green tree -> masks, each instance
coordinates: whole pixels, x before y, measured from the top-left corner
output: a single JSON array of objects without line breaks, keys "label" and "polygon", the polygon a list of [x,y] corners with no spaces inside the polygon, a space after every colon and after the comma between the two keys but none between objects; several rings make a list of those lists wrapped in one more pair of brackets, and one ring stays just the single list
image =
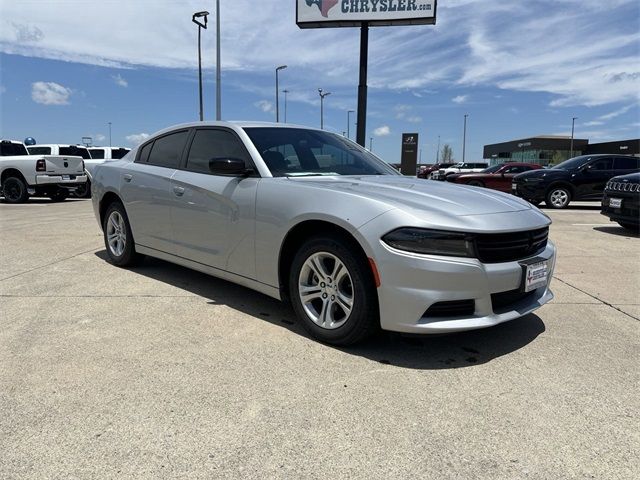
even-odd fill
[{"label": "green tree", "polygon": [[453,151],[450,145],[446,143],[443,147],[440,161],[443,163],[452,163],[455,161]]}]

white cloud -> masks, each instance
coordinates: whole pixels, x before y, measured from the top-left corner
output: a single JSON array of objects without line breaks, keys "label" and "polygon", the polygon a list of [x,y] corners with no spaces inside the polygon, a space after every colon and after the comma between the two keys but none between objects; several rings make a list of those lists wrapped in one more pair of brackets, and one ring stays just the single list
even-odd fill
[{"label": "white cloud", "polygon": [[[410,89],[420,96],[425,88],[437,89],[455,84],[466,87],[489,86],[512,90],[551,93],[553,106],[594,105],[638,101],[640,78],[637,59],[640,37],[636,22],[626,20],[637,17],[637,0],[557,0],[553,2],[460,0],[453,2],[441,2],[437,26],[377,29],[370,43],[370,87],[378,89]],[[89,13],[78,15],[77,2],[38,2],[38,8],[25,9],[21,2],[3,2],[0,23],[0,52],[123,68],[142,66],[195,69],[194,46],[196,33],[190,14],[202,6],[198,1],[162,2],[162,8],[148,9],[148,2],[111,0],[91,3],[90,18],[99,18],[100,22],[89,21]],[[357,74],[358,41],[352,29],[299,30],[295,24],[295,8],[282,8],[282,0],[262,0],[257,10],[255,0],[235,0],[224,4],[222,37],[224,71],[259,73],[246,78],[247,88],[254,88],[284,59],[290,59],[286,74],[287,88],[301,91],[309,88],[309,79],[339,95],[341,88],[352,88]],[[214,68],[215,30],[210,29],[203,33],[204,68]],[[113,35],[113,25],[118,25],[118,35]],[[603,28],[594,28],[594,17]]]},{"label": "white cloud", "polygon": [[101,134],[94,134],[92,139],[98,142],[102,142],[106,139],[105,135]]},{"label": "white cloud", "polygon": [[115,74],[117,75],[112,75],[111,77],[115,83],[117,85],[124,88],[128,87],[128,81],[121,76],[120,74]]},{"label": "white cloud", "polygon": [[269,101],[265,100],[261,100],[255,103],[254,102],[254,106],[266,113],[273,112],[275,107],[273,103]]},{"label": "white cloud", "polygon": [[140,134],[135,134],[129,135],[125,137],[128,142],[133,145],[136,146],[142,143],[150,137],[150,134],[146,133],[138,133]]},{"label": "white cloud", "polygon": [[612,112],[597,117],[597,119],[583,123],[581,124],[588,127],[605,125],[609,121],[614,119],[626,113],[634,107],[634,105],[628,105]]},{"label": "white cloud", "polygon": [[453,98],[452,97],[452,102],[456,103],[457,104],[462,104],[467,102],[469,97],[469,95],[459,95]]},{"label": "white cloud", "polygon": [[373,132],[374,136],[378,137],[387,136],[391,134],[391,130],[389,126],[385,125],[375,129]]},{"label": "white cloud", "polygon": [[69,104],[69,98],[72,94],[72,90],[54,82],[44,82],[40,81],[32,84],[32,90],[31,94],[32,100],[36,103],[46,105],[65,105]]},{"label": "white cloud", "polygon": [[417,115],[412,114],[413,108],[411,105],[399,104],[394,109],[396,113],[395,118],[398,120],[402,120],[411,123],[418,123],[422,122],[423,118]]},{"label": "white cloud", "polygon": [[6,93],[7,89],[2,85],[0,85],[0,94],[2,94]]}]

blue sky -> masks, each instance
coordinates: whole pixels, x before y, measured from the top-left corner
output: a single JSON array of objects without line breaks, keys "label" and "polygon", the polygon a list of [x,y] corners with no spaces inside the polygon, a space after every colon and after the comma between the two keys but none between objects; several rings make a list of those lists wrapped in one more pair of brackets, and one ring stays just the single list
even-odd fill
[{"label": "blue sky", "polygon": [[[595,142],[639,137],[640,125],[640,8],[635,0],[543,0],[533,1],[439,0],[437,26],[375,28],[371,30],[368,128],[375,152],[390,162],[399,161],[401,133],[419,131],[423,162],[434,161],[438,139],[452,145],[456,158],[461,159],[463,115],[469,113],[467,159],[481,159],[484,144],[541,134],[570,134],[572,116],[578,117],[575,136]],[[41,143],[79,143],[84,135],[93,137],[95,145],[108,143],[108,121],[113,123],[113,144],[130,146],[151,133],[173,124],[198,119],[196,28],[191,22],[191,13],[205,8],[214,13],[214,1],[126,0],[24,0],[20,2],[0,1],[0,138],[22,139],[31,135]],[[294,22],[295,0],[222,0],[223,118],[231,120],[275,120],[274,67],[285,63],[290,67],[281,73],[281,89],[289,89],[288,122],[319,127],[319,87],[332,92],[325,102],[325,126],[339,134],[347,129],[347,111],[357,106],[359,32],[355,29],[299,30]],[[211,120],[215,114],[215,31],[210,28],[203,36],[205,75],[205,116]]]}]

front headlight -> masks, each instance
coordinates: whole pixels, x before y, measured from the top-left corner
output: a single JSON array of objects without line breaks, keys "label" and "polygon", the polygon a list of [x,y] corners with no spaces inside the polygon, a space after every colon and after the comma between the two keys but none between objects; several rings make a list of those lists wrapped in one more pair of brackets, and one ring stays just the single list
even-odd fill
[{"label": "front headlight", "polygon": [[385,243],[394,248],[405,251],[423,254],[476,258],[473,236],[464,233],[422,229],[416,228],[400,228],[385,235],[382,239]]}]

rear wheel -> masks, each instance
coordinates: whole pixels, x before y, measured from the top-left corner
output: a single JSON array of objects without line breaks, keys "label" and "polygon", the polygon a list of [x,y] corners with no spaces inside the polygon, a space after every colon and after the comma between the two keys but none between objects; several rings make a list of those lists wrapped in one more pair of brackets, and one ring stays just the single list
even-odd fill
[{"label": "rear wheel", "polygon": [[60,188],[49,194],[49,198],[54,202],[61,202],[67,199],[69,195],[69,191],[66,189]]},{"label": "rear wheel", "polygon": [[90,198],[91,196],[91,188],[90,183],[88,180],[86,183],[81,185],[77,187],[74,193],[77,198]]},{"label": "rear wheel", "polygon": [[356,255],[354,246],[338,236],[323,236],[310,239],[298,250],[293,262],[289,279],[289,292],[293,307],[304,328],[314,337],[323,342],[336,345],[350,345],[358,342],[375,332],[379,325],[377,294],[369,265],[363,255]]},{"label": "rear wheel", "polygon": [[546,199],[546,203],[549,208],[558,209],[562,209],[566,208],[569,204],[572,198],[571,192],[568,188],[564,187],[552,187],[547,193]]},{"label": "rear wheel", "polygon": [[103,230],[105,244],[108,256],[112,263],[118,266],[123,267],[133,266],[141,261],[144,257],[136,253],[135,246],[128,218],[123,205],[119,202],[114,202],[108,207],[104,217]]},{"label": "rear wheel", "polygon": [[623,222],[618,222],[621,227],[632,232],[636,233],[640,232],[640,225]]},{"label": "rear wheel", "polygon": [[26,184],[21,178],[15,177],[9,177],[3,182],[2,187],[3,194],[7,203],[17,204],[20,203],[25,203],[29,197]]}]

